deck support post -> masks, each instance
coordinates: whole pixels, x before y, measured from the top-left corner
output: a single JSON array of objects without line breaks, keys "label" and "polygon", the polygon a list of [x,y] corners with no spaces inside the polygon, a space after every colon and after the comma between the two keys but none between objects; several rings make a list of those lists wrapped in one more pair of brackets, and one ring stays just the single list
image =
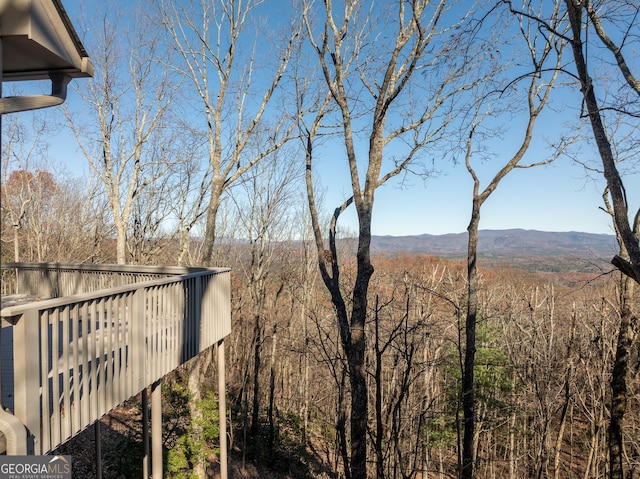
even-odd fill
[{"label": "deck support post", "polygon": [[145,387],[142,391],[142,426],[143,448],[143,458],[142,463],[143,479],[149,479],[149,458],[150,454],[149,447],[149,409],[147,388]]},{"label": "deck support post", "polygon": [[217,343],[218,361],[218,388],[219,422],[220,446],[220,479],[228,479],[227,466],[227,443],[226,420],[226,401],[225,366],[224,338]]},{"label": "deck support post", "polygon": [[152,429],[151,433],[152,439],[152,477],[155,479],[162,479],[163,475],[163,462],[162,439],[162,408],[161,381],[156,381],[152,386],[151,395],[152,405],[151,409],[152,417],[151,423]]}]

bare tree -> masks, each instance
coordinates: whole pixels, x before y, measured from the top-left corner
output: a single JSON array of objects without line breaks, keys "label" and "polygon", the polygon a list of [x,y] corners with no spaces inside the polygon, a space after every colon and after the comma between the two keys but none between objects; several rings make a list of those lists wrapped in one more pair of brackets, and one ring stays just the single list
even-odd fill
[{"label": "bare tree", "polygon": [[[624,2],[616,2],[607,9],[597,11],[591,0],[579,2],[572,0],[565,0],[572,35],[569,40],[573,55],[576,70],[584,100],[584,105],[603,166],[603,172],[610,195],[615,229],[627,256],[616,255],[611,262],[626,275],[640,283],[640,246],[638,238],[640,234],[640,207],[632,219],[631,217],[623,180],[620,174],[612,145],[612,139],[605,126],[605,108],[612,107],[636,118],[640,115],[636,105],[640,99],[640,82],[631,70],[623,49],[636,40],[632,33],[638,27],[640,7]],[[589,27],[589,20],[598,37],[610,52],[624,81],[619,87],[624,90],[615,96],[625,101],[630,95],[635,97],[627,104],[608,105],[596,96],[596,86],[603,87],[602,83],[604,79],[594,78],[589,71],[589,59],[586,52],[587,41],[582,35]],[[622,21],[622,34],[617,43],[605,32],[605,22],[608,12],[615,16],[609,20],[610,25]],[[615,11],[619,6],[625,16]],[[625,87],[631,92],[624,92]]]},{"label": "bare tree", "polygon": [[[629,204],[621,168],[625,150],[632,152],[630,158],[636,156],[639,111],[637,105],[640,98],[640,82],[632,70],[635,65],[628,60],[633,56],[632,49],[638,45],[638,37],[633,33],[637,30],[640,19],[640,8],[636,4],[624,1],[601,2],[565,0],[564,4],[570,32],[564,37],[572,49],[574,73],[568,72],[578,82],[582,95],[581,116],[588,119],[602,165],[601,173],[606,180],[607,188],[604,198],[606,210],[610,213],[621,252],[612,259],[612,264],[633,281],[640,284],[640,208],[634,213]],[[630,342],[628,337],[630,322],[635,316],[629,309],[623,294],[621,309],[622,313],[612,380],[613,405],[609,432],[610,462],[610,478],[624,478],[622,432],[622,422],[626,406],[626,380]],[[555,30],[545,17],[534,16],[547,31]],[[629,291],[634,289],[627,284],[622,291]]]},{"label": "bare tree", "polygon": [[[234,189],[230,199],[234,204],[240,244],[247,243],[240,267],[247,289],[253,334],[251,342],[253,353],[251,437],[258,437],[262,401],[261,375],[264,343],[268,333],[274,349],[277,344],[277,335],[279,324],[276,306],[285,286],[283,275],[278,275],[276,271],[276,262],[283,253],[283,247],[290,238],[293,221],[293,211],[295,187],[302,173],[295,174],[299,166],[288,158],[284,149],[264,159],[244,176],[243,181]],[[270,441],[268,445],[269,452],[273,453],[273,385],[270,386]],[[264,146],[254,140],[254,148],[261,149]],[[265,332],[270,325],[271,333]],[[271,375],[276,374],[272,368]],[[271,383],[276,379],[272,376]]]},{"label": "bare tree", "polygon": [[182,160],[178,161],[172,172],[175,177],[172,199],[170,204],[172,217],[175,218],[176,224],[174,234],[178,241],[179,248],[177,260],[177,264],[196,264],[201,256],[199,248],[202,244],[193,241],[192,233],[198,230],[206,213],[206,199],[207,191],[206,184],[209,177],[197,156],[197,149],[183,139],[179,143],[179,154],[185,156]]},{"label": "bare tree", "polygon": [[[169,170],[171,163],[167,158],[157,155],[158,150],[150,147],[163,125],[175,86],[171,81],[166,70],[158,69],[159,46],[158,37],[145,20],[145,15],[137,15],[138,22],[127,25],[108,11],[104,11],[100,20],[90,31],[97,35],[87,43],[96,45],[91,48],[96,69],[96,75],[86,88],[79,89],[78,93],[84,104],[83,113],[66,108],[65,113],[69,124],[87,161],[104,186],[116,232],[117,244],[117,263],[126,263],[126,245],[134,204],[147,187],[153,184]],[[121,29],[128,29],[129,35],[121,35]]]},{"label": "bare tree", "polygon": [[[16,170],[21,170],[29,172],[39,169],[46,152],[46,143],[42,140],[46,124],[35,117],[29,129],[18,115],[13,115],[3,120],[2,150],[2,162],[1,167],[3,192],[1,205],[2,209],[2,244],[13,242],[13,261],[21,261],[19,238],[19,232],[23,225],[26,211],[31,200],[27,188],[30,183],[24,184],[20,180],[18,192],[14,189],[12,196],[10,200],[6,188],[9,183],[9,175]],[[11,237],[5,237],[8,231],[12,231]],[[1,257],[5,259],[5,253]]]},{"label": "bare tree", "polygon": [[[623,173],[625,155],[634,166],[638,146],[637,142],[640,90],[640,82],[633,70],[633,50],[638,44],[637,30],[640,19],[640,7],[632,2],[623,1],[601,2],[565,0],[564,4],[569,30],[564,38],[571,48],[575,73],[563,69],[576,80],[582,95],[580,117],[588,119],[602,166],[600,172],[606,181],[607,187],[604,197],[605,209],[611,216],[620,251],[610,262],[627,277],[640,284],[640,206],[634,214],[626,193]],[[612,411],[609,432],[610,478],[620,479],[625,476],[623,464],[623,419],[626,407],[626,381],[630,343],[629,330],[636,318],[625,299],[633,289],[627,282],[622,288],[620,328],[618,334],[618,348],[615,358],[611,382],[612,394]],[[556,28],[542,15],[534,15],[514,9],[515,13],[536,19],[545,30],[553,32]]]},{"label": "bare tree", "polygon": [[[203,146],[199,151],[207,165],[207,177],[201,184],[207,192],[204,238],[201,262],[209,266],[213,265],[219,215],[225,193],[259,162],[275,152],[290,140],[295,122],[285,112],[276,113],[282,80],[300,31],[300,21],[290,14],[274,19],[269,27],[258,25],[261,1],[184,1],[164,0],[156,3],[159,18],[179,59],[173,66],[191,88],[183,105],[182,113],[192,119],[190,126],[201,139]],[[201,394],[202,374],[208,369],[210,354],[207,350],[189,370],[189,384],[196,396]],[[257,150],[252,147],[255,136],[268,138],[262,149]],[[200,464],[197,473],[205,473]],[[249,28],[252,21],[256,21],[255,28]]]},{"label": "bare tree", "polygon": [[[259,15],[258,8],[262,2],[253,0],[248,2],[226,1],[177,2],[173,0],[163,0],[159,5],[160,15],[183,66],[176,67],[193,87],[195,102],[190,105],[196,110],[196,122],[205,144],[203,155],[208,161],[210,180],[204,239],[203,263],[210,265],[213,259],[213,250],[216,239],[216,223],[224,192],[260,161],[281,147],[291,139],[294,123],[286,113],[274,115],[283,77],[300,30],[300,22],[287,24],[288,18],[273,21],[284,32],[276,31],[275,37],[257,25],[252,29],[248,28],[250,22]],[[246,147],[257,132],[267,135],[272,139],[260,152]],[[268,58],[277,58],[274,63]]]},{"label": "bare tree", "polygon": [[[561,153],[564,145],[550,152],[550,159],[526,165],[522,163],[534,137],[534,126],[546,105],[554,88],[562,62],[563,40],[550,34],[541,35],[537,22],[527,17],[520,17],[517,27],[520,33],[511,38],[511,48],[515,48],[514,39],[520,36],[524,39],[526,49],[522,56],[528,59],[527,65],[521,65],[522,57],[518,63],[518,72],[516,78],[507,78],[516,68],[496,64],[494,68],[507,70],[505,86],[484,83],[481,88],[482,92],[474,109],[473,118],[466,144],[465,165],[473,180],[471,218],[468,226],[467,277],[467,308],[465,330],[465,352],[462,387],[464,436],[463,442],[461,478],[468,479],[474,478],[476,423],[474,375],[476,347],[476,328],[480,315],[478,259],[478,235],[482,206],[506,176],[515,169],[532,167],[550,163]],[[482,154],[495,158],[495,154],[488,153],[486,144],[496,133],[494,125],[488,133],[481,131],[483,120],[518,115],[513,106],[518,103],[521,93],[518,87],[526,82],[526,107],[522,137],[516,151],[501,167],[482,190],[481,181],[472,161],[476,155],[474,143],[482,144]],[[555,26],[560,20],[558,7],[548,21]],[[535,7],[529,2],[525,7],[529,12]],[[506,109],[501,110],[501,105],[506,105]],[[512,30],[506,30],[510,36]],[[512,128],[508,134],[513,134]]]},{"label": "bare tree", "polygon": [[[625,275],[640,285],[640,206],[632,220],[624,184],[612,144],[616,141],[606,127],[608,109],[612,108],[616,113],[637,118],[640,114],[637,105],[640,98],[640,82],[627,61],[630,45],[637,44],[637,37],[630,32],[637,30],[640,12],[640,7],[626,2],[613,2],[605,8],[598,8],[589,0],[577,3],[570,0],[565,0],[572,36],[569,41],[572,48],[574,63],[581,88],[584,104],[601,160],[609,194],[604,197],[607,208],[612,217],[621,253],[613,258],[612,263]],[[622,284],[620,327],[611,383],[612,395],[612,408],[609,431],[610,478],[617,479],[625,478],[624,465],[623,420],[626,409],[626,377],[628,373],[628,360],[631,343],[629,334],[638,318],[630,303],[634,287],[627,281]],[[613,96],[617,102],[611,105],[597,96],[596,88],[602,85],[604,79],[591,77],[589,63],[587,35],[591,26],[615,61],[618,73],[624,80],[619,82],[619,92]],[[605,24],[616,32],[616,37],[609,37]],[[638,121],[630,129],[638,131]]]},{"label": "bare tree", "polygon": [[138,193],[132,206],[127,234],[127,251],[129,260],[137,264],[147,264],[154,261],[172,246],[174,240],[178,239],[180,246],[178,254],[178,263],[183,265],[184,257],[189,247],[189,241],[183,237],[185,232],[187,236],[202,213],[201,200],[198,196],[199,189],[193,194],[192,182],[196,182],[200,170],[192,164],[191,153],[181,140],[183,132],[180,128],[163,128],[155,135],[152,143],[148,144],[147,153],[154,161],[147,164],[145,177],[138,180],[143,182],[150,178],[156,178],[153,182],[137,187]]},{"label": "bare tree", "polygon": [[[610,418],[608,434],[609,443],[610,479],[625,479],[625,469],[624,420],[628,405],[628,381],[634,336],[638,326],[638,320],[637,301],[634,301],[634,295],[637,285],[632,277],[622,274],[619,289],[619,305],[615,308],[619,313],[619,323],[616,348],[610,384],[611,388],[611,399]],[[614,217],[614,210],[605,191],[603,200],[610,215]],[[620,256],[627,257],[622,238],[618,233],[617,240],[621,247]]]},{"label": "bare tree", "polygon": [[[102,213],[103,205],[95,183],[89,178],[71,177],[66,170],[59,171],[52,162],[48,151],[47,132],[40,120],[45,120],[42,111],[32,115],[32,122],[28,125],[23,116],[13,115],[5,121],[4,153],[2,159],[1,195],[3,259],[11,258],[15,261],[94,261],[101,257],[100,246],[111,225]],[[13,255],[6,251],[4,245],[13,243]]]},{"label": "bare tree", "polygon": [[[369,286],[374,270],[370,252],[373,211],[376,190],[394,177],[412,170],[422,172],[424,164],[420,163],[424,148],[435,141],[450,122],[457,93],[465,87],[466,76],[475,66],[479,58],[469,42],[474,30],[463,28],[459,15],[453,23],[447,19],[448,2],[404,1],[384,4],[383,8],[367,10],[365,3],[346,2],[339,7],[330,0],[326,0],[320,5],[306,3],[303,15],[310,47],[317,57],[323,85],[319,99],[298,91],[301,135],[305,138],[307,189],[321,275],[335,309],[341,345],[347,360],[351,399],[350,408],[350,456],[344,470],[348,479],[364,479],[367,475],[367,446],[369,411],[365,361],[367,345],[365,327],[368,315]],[[335,210],[325,235],[322,230],[315,198],[313,177],[316,155],[314,148],[319,137],[331,123],[337,126],[335,130],[344,151],[344,159],[350,180],[351,194]],[[358,221],[355,279],[347,294],[341,274],[344,266],[339,257],[336,245],[337,222],[341,214],[353,203]],[[312,101],[317,101],[316,113],[307,115]],[[393,160],[386,155],[393,149]],[[309,85],[299,81],[299,88]]]},{"label": "bare tree", "polygon": [[[640,82],[632,69],[635,64],[628,62],[629,50],[639,43],[634,33],[640,21],[639,6],[624,0],[595,4],[590,0],[564,0],[566,17],[568,21],[570,34],[563,35],[551,24],[543,13],[534,14],[514,8],[512,2],[505,0],[516,15],[527,16],[538,21],[543,29],[562,36],[572,49],[574,73],[564,67],[562,70],[578,82],[582,95],[581,116],[588,119],[602,165],[602,174],[606,181],[613,214],[614,227],[629,258],[616,255],[611,262],[626,275],[639,282],[640,246],[638,238],[640,234],[640,208],[634,213],[630,208],[619,163],[621,159],[616,154],[616,143],[632,138],[630,148],[637,148],[633,133],[638,131],[638,99],[640,95]],[[601,54],[587,33],[592,29],[601,46],[609,53],[609,57],[602,57],[593,51]],[[624,133],[616,138],[613,127],[622,118],[630,118],[631,122],[622,129]],[[595,71],[598,66],[597,76],[593,76],[590,70]],[[616,34],[607,34],[607,27]]]},{"label": "bare tree", "polygon": [[[598,37],[614,58],[629,93],[621,92],[619,98],[625,99],[629,94],[636,100],[628,105],[613,105],[619,109],[625,108],[623,113],[637,118],[640,114],[635,104],[640,100],[640,82],[631,70],[622,49],[634,40],[630,33],[637,26],[640,6],[622,5],[623,10],[628,9],[629,19],[622,24],[627,28],[617,44],[605,31],[605,20],[614,25],[621,20],[614,10],[601,9],[597,12],[592,2],[588,0],[580,3],[565,0],[572,33],[570,41],[586,110],[603,166],[603,174],[607,182],[607,194],[604,198],[608,210],[612,217],[621,253],[613,258],[612,263],[625,275],[640,285],[640,206],[631,220],[628,201],[622,177],[618,169],[618,161],[611,143],[615,141],[605,127],[606,115],[602,102],[596,95],[597,78],[592,78],[588,66],[589,57],[585,51],[587,41],[582,38],[583,30],[589,30],[589,20]],[[629,334],[638,319],[630,304],[634,286],[626,280],[622,285],[621,304],[621,314],[617,348],[611,382],[612,396],[612,407],[609,431],[610,479],[621,479],[625,477],[624,461],[623,422],[626,406],[626,377],[628,373],[628,360],[631,343]],[[587,24],[583,27],[583,14]],[[607,18],[607,14],[612,14],[612,18]]]}]

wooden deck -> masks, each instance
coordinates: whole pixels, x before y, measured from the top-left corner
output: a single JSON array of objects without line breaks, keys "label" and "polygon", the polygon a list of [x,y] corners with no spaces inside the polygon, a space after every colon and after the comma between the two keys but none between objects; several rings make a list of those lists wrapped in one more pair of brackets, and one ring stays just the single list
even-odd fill
[{"label": "wooden deck", "polygon": [[231,331],[229,269],[149,267],[135,266],[13,263],[2,265],[3,270],[17,272],[16,291],[24,302],[3,305],[1,312],[1,404],[24,425],[28,433],[27,453],[46,454],[92,424],[114,408],[209,347],[222,341]]}]

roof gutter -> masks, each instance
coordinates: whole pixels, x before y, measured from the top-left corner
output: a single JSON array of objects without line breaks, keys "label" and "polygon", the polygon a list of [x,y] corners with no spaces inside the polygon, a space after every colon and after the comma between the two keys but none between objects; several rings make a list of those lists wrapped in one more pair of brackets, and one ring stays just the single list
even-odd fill
[{"label": "roof gutter", "polygon": [[66,100],[67,92],[67,86],[72,78],[66,74],[60,73],[52,73],[50,75],[52,86],[52,90],[50,95],[38,95],[16,96],[0,98],[0,115],[10,113],[33,110],[55,106],[62,104]]}]

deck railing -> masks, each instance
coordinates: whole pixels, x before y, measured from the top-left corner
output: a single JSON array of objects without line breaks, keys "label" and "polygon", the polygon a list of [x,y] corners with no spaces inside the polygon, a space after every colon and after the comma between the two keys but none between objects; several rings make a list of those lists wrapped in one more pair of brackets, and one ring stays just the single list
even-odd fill
[{"label": "deck railing", "polygon": [[7,278],[6,290],[2,289],[3,294],[22,293],[45,298],[55,298],[137,283],[139,282],[207,270],[205,268],[162,266],[90,264],[64,263],[36,263],[21,262],[17,263],[2,263],[3,280]]},{"label": "deck railing", "polygon": [[[26,427],[32,439],[34,454],[45,454],[86,428],[112,409],[223,338],[231,332],[229,269],[196,269],[93,265],[7,264],[6,268],[18,268],[18,293],[41,297],[53,294],[64,296],[1,309],[3,323],[12,325],[2,329],[2,386],[3,407],[10,409]],[[109,288],[90,292],[97,285]],[[5,349],[11,343],[11,356]]]}]

